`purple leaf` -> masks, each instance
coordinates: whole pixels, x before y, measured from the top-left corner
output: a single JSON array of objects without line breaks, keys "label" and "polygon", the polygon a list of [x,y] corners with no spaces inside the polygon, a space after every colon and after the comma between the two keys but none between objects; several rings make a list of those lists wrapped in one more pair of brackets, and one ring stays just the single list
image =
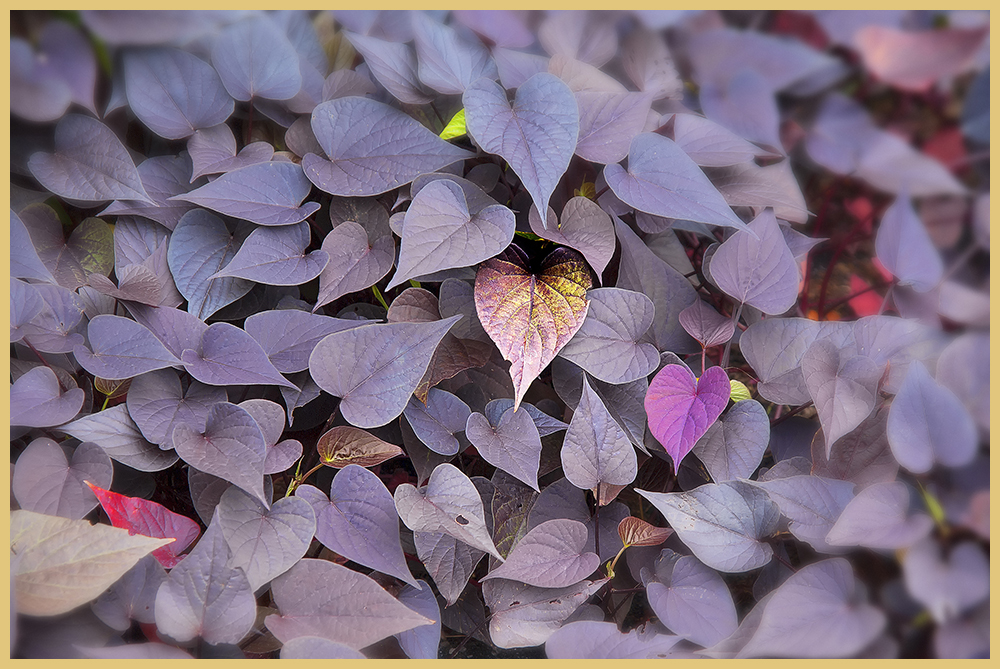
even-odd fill
[{"label": "purple leaf", "polygon": [[542,588],[565,588],[580,582],[595,571],[601,562],[598,556],[591,552],[585,552],[588,533],[586,525],[578,521],[558,519],[545,522],[530,531],[514,546],[504,563],[490,572],[482,580],[499,578],[522,582]]},{"label": "purple leaf", "polygon": [[579,129],[579,116],[576,101],[569,87],[554,75],[539,72],[519,86],[512,106],[508,101],[504,89],[492,80],[482,78],[469,87],[463,95],[468,132],[483,150],[503,157],[522,181],[538,211],[547,211],[550,196],[568,166],[576,146]]},{"label": "purple leaf", "polygon": [[207,319],[218,310],[245,295],[254,285],[249,281],[233,278],[210,279],[213,275],[227,265],[235,255],[240,241],[231,234],[222,220],[208,211],[195,209],[184,215],[171,235],[168,250],[168,264],[178,290],[188,301],[187,311],[201,319]]},{"label": "purple leaf", "polygon": [[833,546],[863,546],[878,550],[894,550],[909,547],[930,533],[934,523],[930,517],[920,513],[908,515],[909,495],[906,485],[899,481],[876,483],[859,492],[855,498],[848,503],[827,535],[826,541]]},{"label": "purple leaf", "polygon": [[955,620],[950,621],[936,628],[933,641],[935,656],[939,658],[958,659],[985,658],[989,656],[990,637],[989,602],[979,606],[968,616]]},{"label": "purple leaf", "polygon": [[735,332],[735,325],[732,319],[722,315],[702,300],[699,300],[678,313],[678,319],[682,327],[706,349],[726,343],[732,338]]},{"label": "purple leaf", "polygon": [[606,164],[619,162],[628,155],[632,139],[644,130],[653,96],[649,93],[578,91],[575,95],[579,110],[579,136],[575,153],[585,160]]},{"label": "purple leaf", "polygon": [[704,167],[722,167],[750,162],[757,156],[772,155],[767,151],[759,148],[745,139],[711,120],[692,114],[680,113],[673,116],[674,142],[697,164]]},{"label": "purple leaf", "polygon": [[828,458],[822,432],[817,432],[812,440],[811,452],[812,458],[812,473],[818,476],[840,479],[855,483],[860,491],[873,483],[895,481],[899,466],[891,451],[886,433],[887,409],[880,408],[863,421],[857,428],[838,440],[830,451]]},{"label": "purple leaf", "polygon": [[918,474],[929,472],[935,461],[947,467],[961,467],[970,463],[977,452],[978,440],[976,425],[959,398],[950,390],[933,379],[919,360],[915,360],[911,364],[900,389],[889,410],[886,431],[889,445],[896,460],[907,470]]},{"label": "purple leaf", "polygon": [[599,397],[584,377],[582,395],[566,434],[560,454],[562,465],[567,479],[575,486],[583,490],[600,490],[597,503],[602,506],[608,504],[614,497],[616,493],[607,496],[606,489],[627,485],[634,480],[637,472],[637,459],[631,443]]},{"label": "purple leaf", "polygon": [[330,260],[320,275],[320,286],[315,309],[349,293],[364,290],[383,278],[393,267],[395,256],[395,244],[391,235],[379,236],[372,244],[365,229],[357,222],[347,221],[336,226],[324,239],[321,249],[329,255]]},{"label": "purple leaf", "polygon": [[885,212],[879,224],[875,242],[876,255],[881,264],[898,278],[900,284],[913,286],[914,290],[923,293],[935,287],[943,277],[944,267],[940,254],[932,242],[927,230],[914,209],[908,193],[904,191],[893,202]]},{"label": "purple leaf", "polygon": [[266,399],[250,399],[237,404],[249,413],[261,430],[265,445],[269,448],[277,444],[281,437],[284,430],[285,413],[281,406],[276,403]]},{"label": "purple leaf", "polygon": [[[644,378],[627,384],[617,385],[608,384],[587,376],[589,382],[615,420],[633,443],[646,453],[644,443],[647,421],[643,403],[649,384]],[[585,372],[576,365],[562,358],[557,358],[553,363],[553,385],[559,395],[568,406],[575,409],[582,394],[582,383]]]},{"label": "purple leaf", "polygon": [[96,119],[76,114],[68,114],[60,119],[55,131],[56,154],[36,153],[28,159],[28,167],[32,175],[48,190],[64,198],[86,202],[100,202],[119,199],[152,202],[144,189],[136,167],[126,149],[110,129]]},{"label": "purple leaf", "polygon": [[[160,563],[152,556],[147,556],[141,560],[90,605],[93,611],[107,626],[123,632],[130,628],[132,620],[150,624],[155,622],[154,611],[156,592],[168,576]],[[129,644],[128,647],[134,648],[136,644]]]},{"label": "purple leaf", "polygon": [[773,212],[769,209],[755,218],[744,231],[740,231],[722,243],[713,256],[710,269],[713,278],[720,289],[741,303],[748,304],[768,314],[780,314],[793,307],[798,298],[799,278],[798,267],[781,233]]},{"label": "purple leaf", "polygon": [[825,553],[840,552],[826,542],[826,536],[844,509],[854,496],[854,483],[808,475],[793,475],[756,484],[766,491],[771,499],[789,520],[788,530],[797,538],[811,545],[815,550]]},{"label": "purple leaf", "polygon": [[573,11],[550,12],[538,27],[538,40],[549,55],[573,58],[599,67],[609,61],[618,52],[618,41],[614,25],[597,12]]},{"label": "purple leaf", "polygon": [[357,427],[368,428],[384,425],[402,413],[411,395],[427,368],[437,345],[459,317],[454,316],[448,319],[427,323],[400,323],[374,324],[331,334],[317,344],[310,357],[310,373],[318,385],[332,395],[341,398],[340,409],[346,420]]},{"label": "purple leaf", "polygon": [[[167,253],[170,235],[163,227],[139,216],[118,216],[114,232],[115,271],[119,276],[119,285],[124,281],[121,275],[125,273],[129,266],[141,266],[156,276],[157,288],[163,306],[176,307],[183,303],[183,298],[177,290],[168,266]],[[176,166],[179,160],[171,163]]]},{"label": "purple leaf", "polygon": [[344,35],[355,49],[361,54],[375,79],[384,86],[387,91],[404,104],[423,105],[433,99],[424,90],[418,78],[416,56],[412,48],[404,43],[389,41],[366,35],[360,35],[345,31]]},{"label": "purple leaf", "polygon": [[802,376],[813,400],[822,426],[828,455],[835,442],[841,437],[855,429],[874,410],[879,381],[884,370],[867,356],[853,355],[849,349],[840,349],[828,339],[818,339],[806,350],[801,359]]},{"label": "purple leaf", "polygon": [[171,570],[165,582],[160,586],[155,599],[155,618],[158,632],[182,643],[199,637],[212,645],[223,643],[236,644],[251,630],[255,619],[256,607],[251,586],[243,570],[229,565],[232,555],[223,533],[217,512],[209,526],[190,554]]},{"label": "purple leaf", "polygon": [[497,64],[501,83],[508,89],[516,88],[523,84],[526,80],[535,74],[547,71],[549,59],[537,54],[532,54],[501,47],[495,47],[492,52]]},{"label": "purple leaf", "polygon": [[435,171],[471,156],[469,152],[447,143],[407,114],[370,99],[358,97],[346,97],[328,101],[317,106],[312,113],[312,130],[330,161],[311,154],[303,156],[302,165],[307,177],[322,190],[338,196],[366,196],[377,195],[409,183],[420,174]]},{"label": "purple leaf", "polygon": [[244,329],[259,343],[273,365],[282,373],[292,373],[302,371],[308,368],[308,358],[316,344],[328,334],[361,326],[361,322],[344,319],[339,319],[292,309],[279,309],[259,312],[247,318],[244,323]]},{"label": "purple leaf", "polygon": [[164,345],[170,352],[179,358],[185,349],[197,349],[200,345],[202,337],[208,326],[198,317],[178,309],[166,307],[154,307],[130,302],[127,306],[137,322],[147,327]]},{"label": "purple leaf", "polygon": [[329,260],[328,254],[321,250],[306,253],[306,248],[309,244],[311,235],[308,223],[303,221],[296,224],[275,228],[258,228],[249,235],[232,260],[221,270],[214,274],[212,278],[231,276],[269,285],[295,286],[305,283],[319,276]]},{"label": "purple leaf", "polygon": [[287,439],[268,447],[265,459],[265,474],[277,474],[286,471],[301,458],[303,451],[302,443],[297,440],[291,439]]},{"label": "purple leaf", "polygon": [[414,532],[414,542],[418,556],[433,579],[448,606],[454,605],[468,582],[470,577],[485,553],[463,543],[448,534],[440,533]]},{"label": "purple leaf", "polygon": [[399,595],[399,601],[410,609],[427,618],[434,621],[434,625],[423,625],[395,635],[399,641],[400,646],[410,659],[438,659],[438,649],[441,639],[441,614],[438,602],[429,584],[421,580],[416,588],[410,585],[404,586]]},{"label": "purple leaf", "polygon": [[84,344],[84,338],[79,331],[83,329],[81,322],[85,306],[79,295],[62,287],[46,284],[34,284],[34,289],[45,304],[39,314],[21,328],[26,342],[42,352],[61,353],[72,352],[75,346]]},{"label": "purple leaf", "polygon": [[752,162],[719,168],[707,168],[706,172],[729,205],[750,207],[759,212],[767,207],[774,208],[776,217],[796,223],[805,223],[810,215],[807,209],[803,194],[792,171],[790,162],[786,160],[781,162],[761,167]]},{"label": "purple leaf", "polygon": [[651,432],[672,458],[675,472],[679,469],[680,463],[721,414],[729,400],[730,386],[728,377],[722,367],[709,367],[699,379],[684,365],[670,364],[659,371],[650,384],[644,402]]},{"label": "purple leaf", "polygon": [[83,481],[89,481],[100,487],[110,486],[113,473],[111,460],[101,448],[93,443],[85,442],[73,449],[60,445],[48,438],[40,438],[32,441],[18,457],[11,480],[11,491],[21,509],[72,519],[81,519],[97,506],[98,500]]},{"label": "purple leaf", "polygon": [[11,112],[24,119],[41,123],[55,121],[62,117],[72,102],[72,91],[68,83],[53,72],[45,72],[43,55],[34,53],[31,45],[26,39],[11,38],[10,47],[11,81]]},{"label": "purple leaf", "polygon": [[965,541],[952,548],[947,558],[942,560],[941,550],[937,541],[927,538],[912,546],[906,553],[902,563],[904,582],[909,593],[916,601],[926,606],[937,623],[942,624],[956,618],[989,597],[989,561],[979,546],[971,541]]},{"label": "purple leaf", "polygon": [[266,226],[283,226],[298,223],[316,212],[320,205],[314,202],[301,203],[309,194],[312,187],[299,166],[288,162],[271,161],[253,164],[226,173],[210,183],[187,193],[175,196],[172,200],[183,200],[230,216]]},{"label": "purple leaf", "polygon": [[267,509],[256,500],[234,486],[229,488],[221,497],[217,509],[220,528],[231,551],[230,566],[243,570],[252,589],[256,590],[289,569],[305,555],[317,526],[313,510],[308,503],[295,497],[287,497],[280,499]]},{"label": "purple leaf", "polygon": [[[223,493],[232,486],[230,482],[190,467],[188,467],[188,487],[193,506],[204,524],[210,523],[215,510]],[[265,477],[265,497],[267,492],[268,481]]]},{"label": "purple leaf", "polygon": [[643,133],[633,138],[628,156],[629,165],[628,172],[615,162],[605,166],[604,177],[614,194],[623,201],[639,210],[658,216],[702,222],[708,224],[742,229],[746,227],[701,170],[673,141],[653,133]]},{"label": "purple leaf", "polygon": [[140,375],[133,379],[126,398],[127,411],[146,439],[159,445],[166,450],[173,448],[172,435],[175,426],[182,423],[199,432],[204,430],[211,406],[227,400],[225,389],[205,385],[193,380],[184,392],[180,380],[174,370],[159,370]]},{"label": "purple leaf", "polygon": [[177,364],[179,360],[168,351],[150,330],[135,321],[123,317],[108,315],[98,315],[88,323],[88,336],[93,352],[80,345],[74,348],[74,354],[80,364],[91,374],[110,380],[126,379],[151,371]]},{"label": "purple leaf", "polygon": [[658,493],[635,489],[638,493],[647,499],[661,512],[680,538],[702,562],[716,570],[729,573],[745,572],[765,565],[770,561],[773,553],[771,546],[761,540],[777,530],[779,510],[764,492],[745,482],[736,480],[715,484],[705,484],[690,492],[676,493]]},{"label": "purple leaf", "polygon": [[176,425],[172,434],[174,448],[179,456],[191,466],[204,472],[227,480],[256,497],[266,506],[270,506],[270,499],[265,497],[263,483],[266,445],[259,426],[247,411],[233,404],[223,402],[213,405],[209,413],[204,431],[198,431],[183,423]]},{"label": "purple leaf", "polygon": [[[353,96],[364,97],[373,97],[378,89],[369,77],[353,70],[340,69],[333,72],[325,79],[322,90],[322,101],[328,101],[336,98]],[[309,119],[306,119],[306,125],[309,126]]]},{"label": "purple leaf", "polygon": [[404,217],[398,268],[386,288],[392,288],[407,279],[432,273],[440,270],[471,265],[484,261],[502,252],[513,240],[515,223],[513,211],[496,203],[473,212],[462,188],[454,182],[442,179],[428,184],[415,195]]},{"label": "purple leaf", "polygon": [[941,351],[936,370],[937,381],[954,392],[963,402],[980,428],[988,431],[990,422],[989,332],[969,331],[960,335]]},{"label": "purple leaf", "polygon": [[777,588],[762,607],[759,627],[736,657],[807,657],[814,658],[851,657],[862,650],[880,634],[886,623],[886,616],[882,611],[866,602],[849,562],[842,558],[834,558],[803,567]]},{"label": "purple leaf", "polygon": [[86,397],[83,390],[76,387],[63,389],[57,376],[52,370],[44,366],[34,368],[20,376],[10,387],[10,422],[11,426],[36,427],[50,427],[64,424],[73,419],[80,411]]},{"label": "purple leaf", "polygon": [[229,94],[238,101],[252,101],[258,98],[273,100],[286,100],[297,94],[302,84],[298,56],[293,46],[282,30],[266,15],[251,16],[224,29],[215,39],[211,56],[212,62]]},{"label": "purple leaf", "polygon": [[208,327],[203,334],[199,348],[186,350],[181,354],[185,369],[196,379],[210,385],[277,385],[295,389],[270,362],[267,355],[257,342],[243,330],[229,323],[217,322]]},{"label": "purple leaf", "polygon": [[557,219],[551,206],[548,210],[548,220],[544,225],[541,221],[537,209],[533,206],[529,213],[529,222],[532,232],[543,238],[575,249],[581,252],[599,277],[603,274],[614,253],[615,247],[614,227],[610,217],[597,204],[585,197],[578,196],[569,200],[563,209],[561,219]]},{"label": "purple leaf", "polygon": [[367,659],[362,653],[347,646],[321,637],[309,636],[302,636],[293,638],[282,644],[279,657],[283,659],[302,660],[343,659]]},{"label": "purple leaf", "polygon": [[399,522],[392,496],[376,475],[363,467],[351,464],[337,472],[331,485],[329,498],[315,487],[304,485],[296,489],[296,495],[309,503],[315,512],[317,524],[316,538],[329,549],[353,561],[402,580],[412,585],[416,583],[407,566],[399,538]]},{"label": "purple leaf", "polygon": [[735,403],[731,409],[707,430],[695,445],[693,452],[706,467],[715,482],[738,479],[748,479],[757,468],[768,446],[770,433],[769,419],[761,404],[753,400],[743,400]]},{"label": "purple leaf", "polygon": [[[643,568],[643,574],[650,606],[663,624],[676,634],[701,646],[709,647],[730,636],[737,628],[737,616],[731,593],[720,575],[700,562],[694,556],[681,556],[665,548],[654,564],[655,574],[650,574]],[[645,580],[648,573],[650,580]]]},{"label": "purple leaf", "polygon": [[103,11],[89,10],[81,13],[82,22],[97,36],[112,46],[151,45],[175,42],[184,43],[213,30],[241,15],[241,11],[233,13],[229,11],[133,10]]},{"label": "purple leaf", "polygon": [[484,598],[492,613],[489,624],[490,636],[494,644],[501,648],[512,648],[534,646],[544,643],[579,607],[605,584],[607,580],[583,581],[567,588],[540,588],[502,579],[482,584]]},{"label": "purple leaf", "polygon": [[443,532],[473,547],[487,552],[495,557],[500,558],[486,525],[482,501],[474,484],[460,471],[452,465],[445,463],[436,467],[432,473],[426,487],[419,490],[410,484],[402,484],[397,487],[394,496],[396,508],[403,523],[415,532]]},{"label": "purple leaf", "polygon": [[163,470],[174,464],[178,458],[177,454],[171,451],[164,451],[144,439],[138,428],[129,416],[126,405],[120,405],[88,415],[58,429],[84,442],[95,442],[113,459],[139,471],[153,472]]},{"label": "purple leaf", "polygon": [[653,322],[655,311],[652,301],[644,294],[618,288],[599,288],[588,291],[587,296],[590,302],[586,317],[578,331],[558,354],[578,365],[599,380],[614,384],[627,383],[645,377],[654,371],[658,365],[660,357],[656,347],[647,342],[640,342]]},{"label": "purple leaf", "polygon": [[678,320],[680,311],[699,299],[689,281],[680,273],[654,254],[628,226],[616,218],[615,227],[622,251],[616,287],[643,293],[652,300],[655,310],[655,315],[649,336],[650,340],[659,351],[688,352],[696,350],[697,346],[682,328]]},{"label": "purple leaf", "polygon": [[92,45],[81,31],[60,20],[49,20],[37,37],[39,50],[39,77],[44,79],[50,76],[61,79],[69,86],[73,101],[97,115],[94,99],[97,77],[97,62]]},{"label": "purple leaf", "polygon": [[20,341],[24,336],[23,326],[28,324],[46,308],[46,304],[32,284],[27,283],[11,276],[10,309],[10,343]]},{"label": "purple leaf", "polygon": [[655,659],[668,657],[671,650],[681,639],[675,635],[659,634],[644,626],[625,633],[620,633],[616,622],[577,620],[566,624],[551,634],[545,643],[546,657],[550,659],[585,659],[589,660],[610,659]]},{"label": "purple leaf", "polygon": [[768,87],[766,76],[750,69],[743,69],[733,73],[722,81],[706,81],[699,91],[699,102],[704,113],[707,117],[741,137],[763,145],[776,153],[780,153],[783,147],[779,133],[780,113],[774,91]]},{"label": "purple leaf", "polygon": [[451,456],[459,452],[460,442],[456,435],[466,430],[466,424],[471,412],[467,404],[453,394],[437,388],[429,388],[426,404],[412,395],[402,413],[416,436],[431,450],[442,455]]},{"label": "purple leaf", "polygon": [[247,145],[237,154],[237,145],[231,129],[224,123],[210,127],[197,129],[188,141],[187,148],[193,165],[190,179],[192,183],[202,175],[230,172],[254,164],[270,161],[274,155],[273,147],[266,142],[254,142]]},{"label": "purple leaf", "polygon": [[499,47],[521,48],[531,46],[535,39],[533,33],[525,26],[526,14],[517,10],[480,10],[453,10],[452,15],[456,20]]},{"label": "purple leaf", "polygon": [[[533,421],[540,437],[543,437],[567,429],[568,425],[560,420],[552,417],[538,409],[530,403],[523,402],[520,406],[527,410]],[[501,416],[509,409],[513,407],[514,400],[510,398],[500,398],[489,402],[485,408],[485,414],[492,424],[499,422]]]},{"label": "purple leaf", "polygon": [[34,279],[45,282],[57,283],[50,271],[41,260],[34,246],[29,232],[18,215],[11,208],[10,251],[10,266],[11,276],[26,279]]},{"label": "purple leaf", "polygon": [[469,414],[465,430],[466,436],[475,447],[484,460],[522,481],[535,490],[539,490],[537,480],[542,447],[538,432],[530,414],[526,411],[515,410],[511,407],[498,416],[489,418],[479,413]]},{"label": "purple leaf", "polygon": [[21,218],[27,227],[33,247],[37,250],[37,255],[60,286],[73,290],[86,283],[90,273],[108,274],[112,265],[112,251],[113,235],[110,227],[99,218],[87,218],[76,227],[67,242],[64,238],[62,225],[55,211],[43,204],[35,204],[22,209]]},{"label": "purple leaf", "polygon": [[927,359],[934,356],[939,349],[939,343],[933,330],[913,320],[884,315],[862,317],[853,323],[855,346],[859,354],[868,356],[881,367],[888,365],[889,370],[882,387],[886,393],[897,394],[908,371],[911,362],[916,359]]},{"label": "purple leaf", "polygon": [[[587,549],[596,552],[596,525],[590,511],[585,492],[571,483],[568,479],[563,478],[549,485],[537,498],[530,510],[526,529],[531,529],[548,520],[563,518],[580,521],[588,526]],[[611,559],[624,545],[618,533],[618,526],[622,519],[629,515],[629,508],[617,501],[601,508],[599,529],[600,535],[600,555],[602,561]]]},{"label": "purple leaf", "polygon": [[188,137],[198,129],[211,127],[225,122],[233,112],[234,102],[223,87],[219,76],[211,66],[189,53],[178,49],[158,48],[126,52],[124,59],[124,80],[130,108],[143,123],[161,137],[174,140]]},{"label": "purple leaf", "polygon": [[305,636],[318,636],[355,649],[366,647],[381,639],[421,625],[428,625],[434,622],[410,609],[391,596],[370,578],[347,568],[325,560],[303,559],[272,583],[272,597],[281,614],[266,616],[265,625],[282,642]]},{"label": "purple leaf", "polygon": [[461,39],[455,30],[436,21],[425,13],[415,11],[412,15],[414,39],[418,61],[418,76],[424,84],[443,94],[461,94],[474,82],[483,76],[495,81],[499,75],[495,64],[488,50],[480,43]]},{"label": "purple leaf", "polygon": [[154,204],[150,205],[143,202],[117,200],[102,211],[101,215],[114,214],[120,216],[140,216],[154,220],[170,230],[174,229],[182,216],[195,207],[187,202],[172,200],[173,196],[178,196],[190,191],[189,177],[192,169],[191,159],[183,153],[178,156],[160,156],[144,160],[137,169],[144,187]]}]

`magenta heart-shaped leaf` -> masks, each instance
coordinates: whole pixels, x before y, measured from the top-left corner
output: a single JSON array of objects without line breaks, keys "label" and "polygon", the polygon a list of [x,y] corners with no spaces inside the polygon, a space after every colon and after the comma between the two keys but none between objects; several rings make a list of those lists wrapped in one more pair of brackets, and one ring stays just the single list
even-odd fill
[{"label": "magenta heart-shaped leaf", "polygon": [[718,418],[727,405],[730,394],[729,378],[721,367],[710,367],[699,379],[684,365],[666,365],[653,379],[646,394],[644,403],[651,432],[672,457],[676,472],[683,457],[692,450],[698,440]]}]

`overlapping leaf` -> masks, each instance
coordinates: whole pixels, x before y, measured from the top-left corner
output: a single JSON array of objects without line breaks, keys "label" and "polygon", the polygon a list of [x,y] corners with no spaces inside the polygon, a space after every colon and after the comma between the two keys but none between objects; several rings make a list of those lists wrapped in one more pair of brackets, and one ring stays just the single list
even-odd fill
[{"label": "overlapping leaf", "polygon": [[512,549],[504,563],[490,572],[483,580],[498,578],[516,581],[543,588],[562,588],[574,585],[593,573],[600,563],[598,556],[585,550],[588,534],[586,525],[576,520],[557,519],[544,522],[529,531]]},{"label": "overlapping leaf", "polygon": [[14,426],[35,427],[48,427],[63,424],[71,420],[81,411],[85,398],[84,390],[76,387],[63,389],[55,373],[47,367],[39,366],[30,370],[18,378],[10,387],[10,424]]},{"label": "overlapping leaf", "polygon": [[311,236],[308,224],[304,221],[296,224],[275,228],[258,228],[249,235],[231,261],[211,278],[236,277],[269,285],[300,285],[318,277],[329,261],[326,251],[318,250],[306,253]]},{"label": "overlapping leaf", "polygon": [[392,269],[395,255],[395,243],[390,235],[378,236],[373,243],[364,228],[356,222],[346,221],[338,225],[323,239],[322,250],[329,255],[329,262],[320,274],[320,286],[314,311],[323,305],[347,294],[365,289],[376,283]]},{"label": "overlapping leaf", "polygon": [[512,406],[497,416],[485,416],[477,412],[469,415],[465,429],[466,435],[484,460],[522,481],[535,490],[539,490],[537,481],[542,447],[538,431],[530,414],[525,410],[516,409]]},{"label": "overlapping leaf", "polygon": [[181,358],[185,368],[195,379],[210,385],[277,385],[292,388],[296,387],[286,380],[271,363],[267,355],[257,342],[245,331],[229,323],[215,322],[204,331],[198,349],[188,349],[183,352]]},{"label": "overlapping leaf", "polygon": [[151,472],[166,469],[177,461],[177,454],[171,451],[164,451],[145,440],[140,431],[129,415],[125,405],[118,405],[108,409],[82,417],[60,428],[62,432],[69,434],[84,442],[88,441],[96,443],[113,459],[137,470]]},{"label": "overlapping leaf", "polygon": [[238,101],[251,101],[258,98],[274,100],[286,100],[293,97],[299,90],[302,84],[298,57],[293,46],[282,30],[267,15],[258,15],[242,20],[223,30],[214,41],[211,57],[213,64],[229,94]]},{"label": "overlapping leaf", "polygon": [[757,469],[769,444],[770,428],[768,417],[761,404],[751,399],[736,402],[731,409],[707,430],[694,446],[693,452],[706,467],[715,482],[738,479],[747,479]]},{"label": "overlapping leaf", "polygon": [[101,448],[93,443],[85,442],[73,449],[60,445],[48,438],[39,438],[32,441],[18,457],[11,477],[11,492],[22,509],[52,516],[58,516],[74,520],[84,518],[99,502],[84,482],[89,481],[98,486],[111,486],[113,471],[111,461]]},{"label": "overlapping leaf", "polygon": [[642,570],[650,605],[659,618],[671,631],[701,646],[709,647],[731,635],[737,628],[736,609],[728,588],[720,575],[691,556],[681,556],[666,548],[654,563],[653,573]]},{"label": "overlapping leaf", "polygon": [[102,378],[115,380],[130,378],[151,371],[174,365],[179,362],[147,328],[133,320],[113,315],[99,315],[89,321],[88,336],[92,350],[80,345],[74,348],[74,355],[82,366],[91,373]]}]

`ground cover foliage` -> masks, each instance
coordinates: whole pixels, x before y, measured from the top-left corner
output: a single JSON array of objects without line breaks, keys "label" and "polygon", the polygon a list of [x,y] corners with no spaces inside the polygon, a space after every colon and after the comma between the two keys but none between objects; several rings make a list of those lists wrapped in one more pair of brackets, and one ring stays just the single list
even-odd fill
[{"label": "ground cover foliage", "polygon": [[549,657],[554,658],[989,657],[989,14],[953,12],[78,12],[12,12],[11,73],[11,654],[20,657],[169,658]]}]

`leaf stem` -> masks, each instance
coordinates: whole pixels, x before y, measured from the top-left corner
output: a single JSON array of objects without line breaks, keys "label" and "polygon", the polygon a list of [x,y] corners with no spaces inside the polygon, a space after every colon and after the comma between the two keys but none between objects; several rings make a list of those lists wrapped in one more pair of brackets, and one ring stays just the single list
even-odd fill
[{"label": "leaf stem", "polygon": [[619,559],[624,552],[631,544],[624,544],[618,553],[608,566],[607,573],[608,578],[614,578],[615,573],[614,569]]},{"label": "leaf stem", "polygon": [[[721,362],[721,367],[728,367],[732,342],[732,337],[726,344]],[[742,301],[734,313],[733,321],[734,327],[738,324],[741,314],[743,306]]]}]

